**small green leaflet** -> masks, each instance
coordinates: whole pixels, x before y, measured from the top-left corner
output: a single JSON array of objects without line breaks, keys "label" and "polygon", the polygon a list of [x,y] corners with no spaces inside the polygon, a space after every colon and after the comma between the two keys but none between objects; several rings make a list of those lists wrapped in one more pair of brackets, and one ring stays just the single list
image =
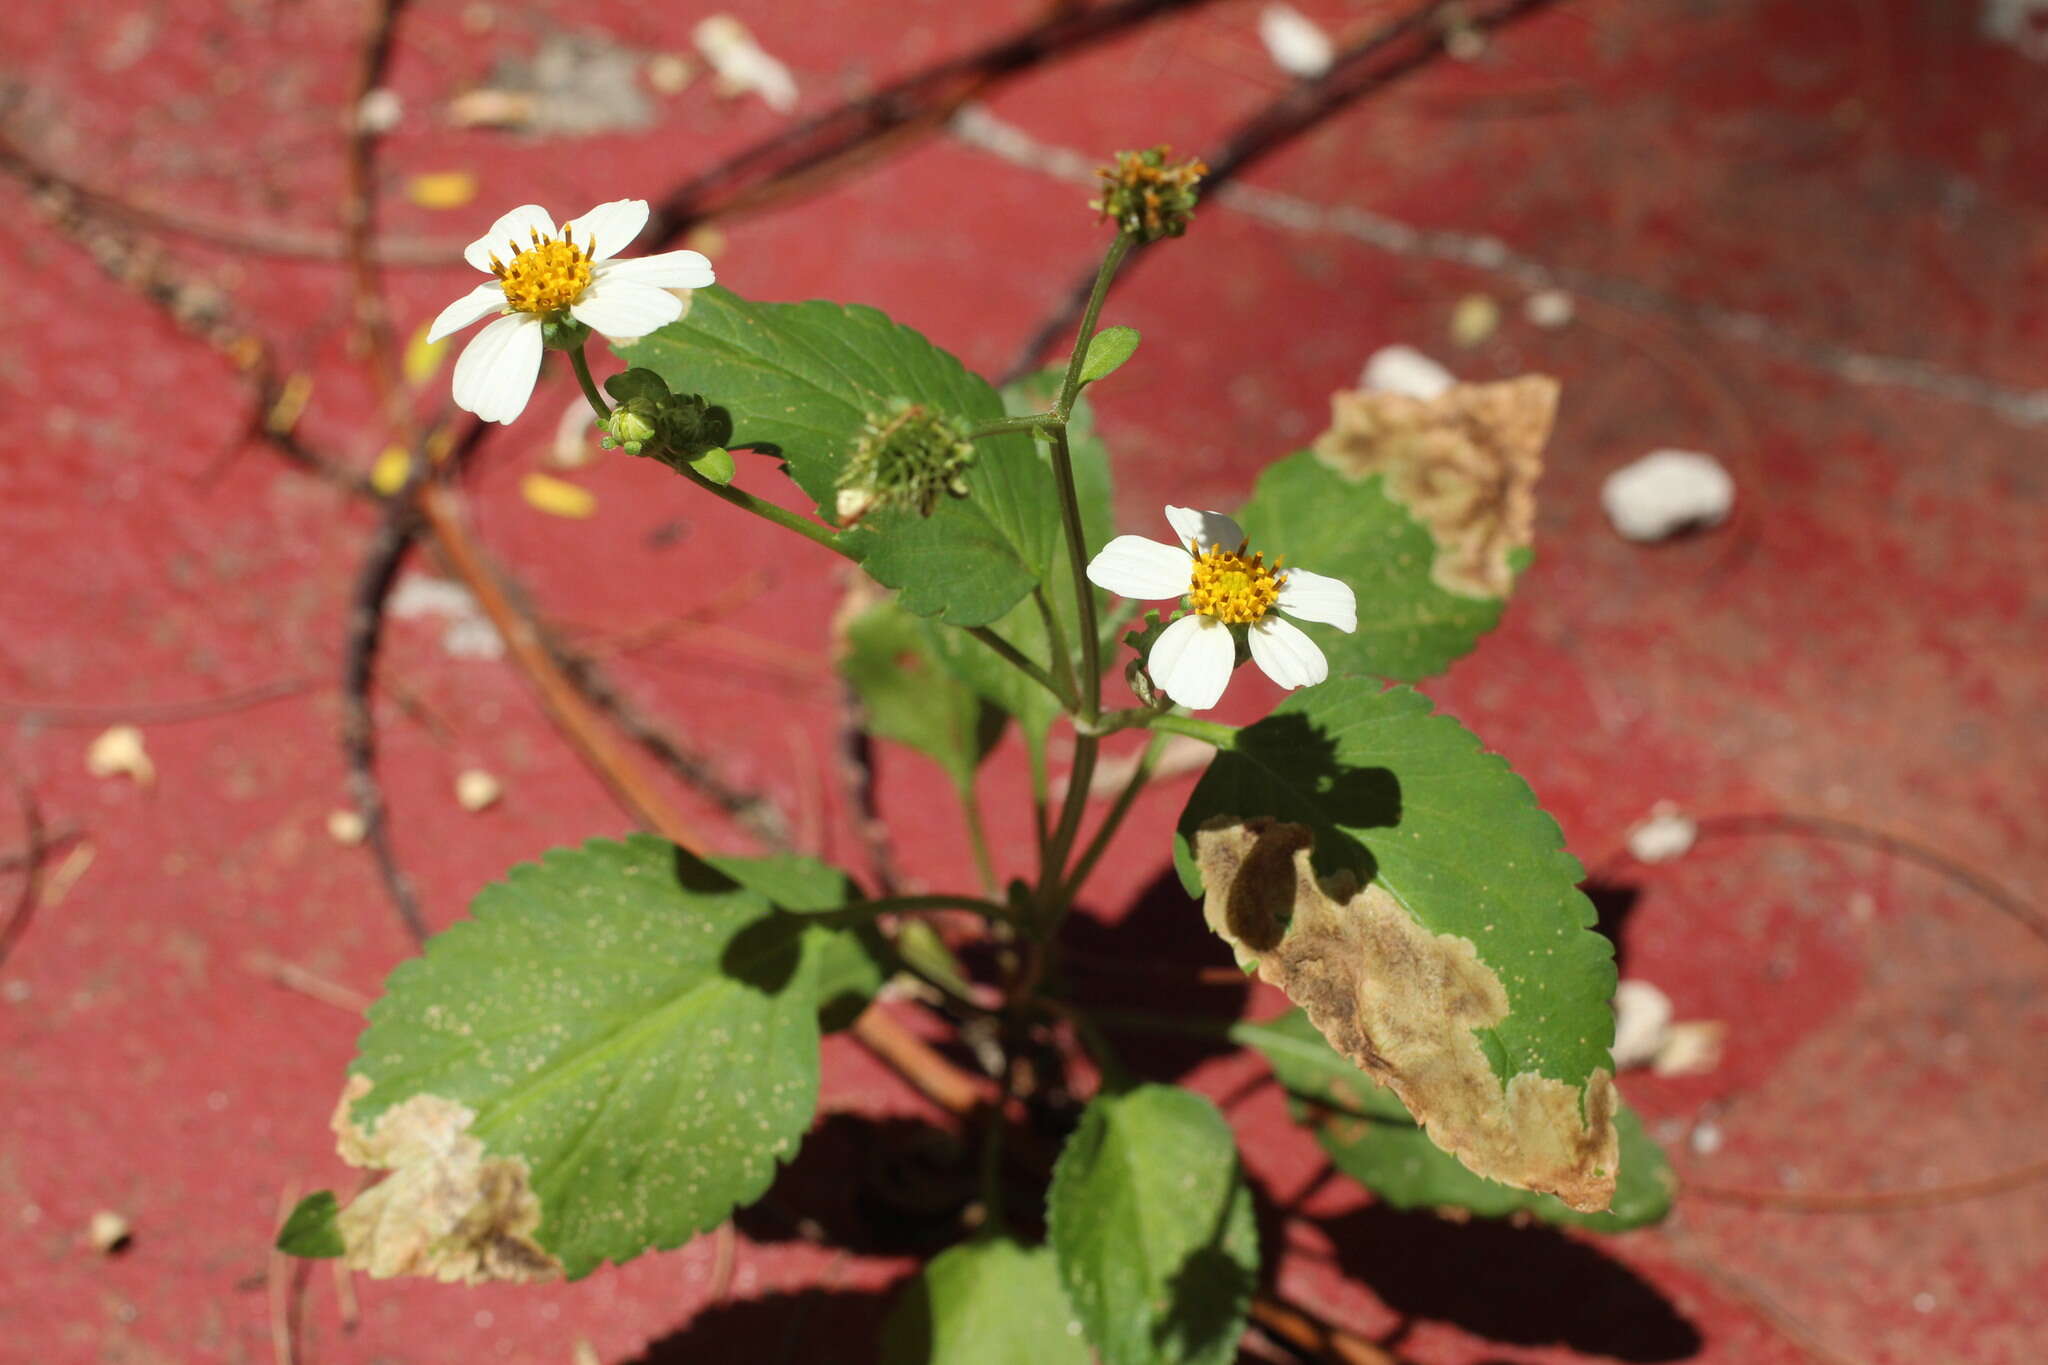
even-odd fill
[{"label": "small green leaflet", "polygon": [[[1437,547],[1428,529],[1383,492],[1384,479],[1379,474],[1356,481],[1338,475],[1306,450],[1268,466],[1239,517],[1255,549],[1284,556],[1287,563],[1349,583],[1359,604],[1358,630],[1350,635],[1317,623],[1303,625],[1329,657],[1332,674],[1369,674],[1397,681],[1414,681],[1440,672],[1468,652],[1499,621],[1504,601],[1453,595],[1430,577]],[[1518,564],[1527,563],[1528,551],[1518,551]]]},{"label": "small green leaflet", "polygon": [[1176,865],[1191,896],[1202,892],[1190,841],[1196,828],[1214,815],[1269,816],[1311,829],[1315,870],[1323,876],[1346,868],[1386,889],[1425,929],[1468,939],[1508,992],[1511,1013],[1479,1039],[1501,1080],[1526,1071],[1580,1086],[1594,1070],[1611,1070],[1613,967],[1611,944],[1592,929],[1596,912],[1577,886],[1584,875],[1553,819],[1539,807],[1527,784],[1453,718],[1435,714],[1422,694],[1360,678],[1334,678],[1290,694],[1265,718],[1239,732],[1231,750],[1218,753],[1184,808],[1175,842]]},{"label": "small green leaflet", "polygon": [[1297,1008],[1268,1022],[1240,1022],[1231,1029],[1231,1040],[1260,1050],[1290,1096],[1290,1110],[1297,1122],[1309,1127],[1335,1167],[1397,1208],[1456,1207],[1487,1218],[1525,1211],[1546,1222],[1569,1224],[1607,1233],[1658,1223],[1669,1211],[1676,1184],[1662,1150],[1650,1139],[1637,1115],[1625,1105],[1616,1116],[1622,1165],[1613,1204],[1607,1213],[1580,1214],[1553,1196],[1535,1194],[1477,1176],[1433,1144],[1394,1095],[1333,1050],[1303,1012]]},{"label": "small green leaflet", "polygon": [[349,1113],[359,1129],[413,1096],[437,1096],[475,1113],[466,1136],[480,1140],[488,1157],[522,1159],[541,1210],[536,1239],[572,1279],[650,1249],[675,1247],[762,1193],[811,1122],[818,1082],[817,966],[802,917],[775,910],[767,897],[660,839],[636,836],[554,851],[479,892],[470,917],[431,940],[424,954],[395,968],[371,1014],[351,1073],[372,1083]]},{"label": "small green leaflet", "polygon": [[880,1358],[884,1365],[1088,1365],[1092,1358],[1078,1321],[1064,1296],[1050,1248],[1028,1248],[1007,1238],[993,1237],[956,1246],[936,1257],[905,1287],[884,1328]]},{"label": "small green leaflet", "polygon": [[[924,404],[968,427],[1006,415],[996,390],[916,332],[872,309],[820,301],[789,304],[754,303],[715,286],[695,291],[684,318],[637,342],[615,348],[628,363],[658,372],[676,392],[695,392],[729,411],[734,425],[733,445],[773,449],[827,521],[835,520],[836,486],[848,451],[868,415],[882,412],[891,397]],[[843,540],[879,582],[899,590],[908,611],[962,625],[985,625],[1000,618],[1040,580],[1050,562],[1058,531],[1058,503],[1026,434],[1009,434],[978,441],[966,499],[942,498],[930,518],[907,509],[875,512]]]},{"label": "small green leaflet", "polygon": [[1108,376],[1129,360],[1139,346],[1140,336],[1137,330],[1128,326],[1118,325],[1103,329],[1091,339],[1080,374],[1083,383],[1096,381]]},{"label": "small green leaflet", "polygon": [[332,1191],[321,1190],[302,1198],[290,1213],[275,1240],[276,1249],[289,1255],[310,1259],[336,1258],[344,1255],[345,1247],[335,1222],[339,1209]]},{"label": "small green leaflet", "polygon": [[1104,1365],[1220,1365],[1234,1359],[1258,1269],[1258,1246],[1250,1193],[1238,1166],[1233,1133],[1213,1103],[1170,1085],[1144,1085],[1123,1093],[1101,1095],[1090,1105],[1056,1163],[1047,1209],[1049,1236],[1067,1293]]}]

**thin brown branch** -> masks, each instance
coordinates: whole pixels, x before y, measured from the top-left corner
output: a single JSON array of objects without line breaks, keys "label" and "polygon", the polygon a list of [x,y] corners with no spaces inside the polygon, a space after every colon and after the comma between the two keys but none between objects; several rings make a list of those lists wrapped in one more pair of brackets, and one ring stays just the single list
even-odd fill
[{"label": "thin brown branch", "polygon": [[1908,1189],[1848,1191],[1801,1190],[1724,1185],[1681,1175],[1679,1187],[1680,1194],[1726,1204],[1823,1214],[1877,1214],[1967,1202],[2009,1192],[2048,1180],[2048,1160],[2041,1160],[1985,1177]]},{"label": "thin brown branch", "polygon": [[0,965],[4,965],[14,947],[27,930],[42,896],[43,885],[41,865],[52,845],[45,827],[40,807],[32,791],[24,784],[16,789],[23,816],[25,847],[21,860],[23,881],[4,922],[0,922]]},{"label": "thin brown branch", "polygon": [[1261,1295],[1254,1298],[1251,1305],[1251,1320],[1263,1332],[1314,1358],[1344,1365],[1400,1365],[1399,1358],[1368,1340],[1326,1323],[1297,1306],[1273,1297]]},{"label": "thin brown branch", "polygon": [[305,693],[319,687],[319,679],[305,675],[242,688],[214,697],[174,702],[146,702],[130,704],[99,704],[43,703],[10,699],[0,700],[0,716],[16,717],[47,727],[94,727],[112,724],[165,725],[220,716]]}]

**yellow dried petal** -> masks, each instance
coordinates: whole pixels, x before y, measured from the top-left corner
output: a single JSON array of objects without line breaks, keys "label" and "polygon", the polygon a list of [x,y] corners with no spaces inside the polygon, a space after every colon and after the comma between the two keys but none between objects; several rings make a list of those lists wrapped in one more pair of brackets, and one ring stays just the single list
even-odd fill
[{"label": "yellow dried petal", "polygon": [[525,475],[521,483],[521,492],[527,502],[537,509],[548,514],[573,519],[587,519],[596,513],[596,497],[590,491],[570,482],[536,472]]},{"label": "yellow dried petal", "polygon": [[466,206],[475,199],[478,189],[477,177],[466,170],[418,174],[410,178],[407,185],[407,197],[419,207],[435,210],[447,210]]}]

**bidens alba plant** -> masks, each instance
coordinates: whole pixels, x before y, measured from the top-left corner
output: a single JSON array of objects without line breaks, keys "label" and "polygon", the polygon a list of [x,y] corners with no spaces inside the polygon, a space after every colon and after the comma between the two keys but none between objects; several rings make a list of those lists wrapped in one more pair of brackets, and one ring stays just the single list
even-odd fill
[{"label": "bidens alba plant", "polygon": [[[890,995],[969,1035],[1000,1100],[965,1116],[969,1201],[951,1206],[950,1245],[906,1287],[878,1350],[890,1362],[989,1360],[981,1323],[1027,1324],[1045,1362],[1221,1362],[1233,1359],[1260,1276],[1251,1195],[1228,1122],[1206,1097],[1145,1078],[1144,1035],[1201,1033],[1257,1050],[1329,1163],[1391,1204],[1623,1228],[1660,1218],[1671,1197],[1664,1165],[1611,1084],[1613,961],[1556,826],[1507,765],[1405,683],[1442,671],[1492,627],[1529,555],[1530,506],[1556,388],[1539,377],[1457,387],[1435,400],[1343,392],[1323,437],[1267,466],[1233,514],[1169,505],[1170,542],[1113,533],[1112,463],[1086,399],[1137,351],[1134,329],[1098,326],[1107,289],[1129,250],[1187,232],[1202,169],[1156,149],[1117,157],[1094,207],[1116,229],[1065,365],[1001,392],[918,334],[863,306],[750,302],[720,287],[695,252],[621,258],[647,218],[640,200],[610,202],[558,227],[534,205],[507,213],[467,253],[491,278],[434,320],[437,337],[498,312],[461,357],[454,397],[487,421],[520,414],[548,346],[565,351],[606,443],[809,545],[817,570],[835,557],[864,577],[841,626],[839,664],[875,737],[923,752],[952,779],[982,875],[978,888],[906,896],[810,857],[713,855],[642,835],[554,849],[478,893],[470,914],[392,972],[351,1065],[333,1123],[344,1159],[383,1176],[345,1206],[323,1191],[293,1211],[278,1244],[370,1272],[458,1281],[571,1279],[713,1229],[766,1192],[814,1123],[821,1033],[848,1028],[866,1039]],[[1214,749],[1165,849],[1120,856],[1171,859],[1189,895],[1188,932],[1210,931],[1294,1008],[1254,1020],[1100,1008],[1070,994],[1066,923],[1172,736]],[[976,769],[1010,726],[1030,757],[1036,836],[1029,869],[1006,883],[982,832]],[[1289,694],[1241,728],[1203,717],[1247,660]],[[625,367],[597,384],[583,350],[591,331],[610,337]],[[787,474],[811,509],[800,514],[745,487]],[[1130,697],[1104,695],[1119,663]]]}]

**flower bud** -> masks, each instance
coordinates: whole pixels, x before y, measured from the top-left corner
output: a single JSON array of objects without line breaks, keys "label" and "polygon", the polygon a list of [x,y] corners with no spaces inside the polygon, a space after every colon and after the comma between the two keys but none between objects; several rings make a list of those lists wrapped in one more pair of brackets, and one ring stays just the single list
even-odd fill
[{"label": "flower bud", "polygon": [[1101,168],[1102,194],[1090,204],[1104,220],[1114,220],[1121,231],[1146,243],[1185,233],[1198,198],[1197,184],[1208,168],[1199,159],[1171,160],[1171,148],[1163,145],[1146,150],[1118,152],[1113,165]]}]

